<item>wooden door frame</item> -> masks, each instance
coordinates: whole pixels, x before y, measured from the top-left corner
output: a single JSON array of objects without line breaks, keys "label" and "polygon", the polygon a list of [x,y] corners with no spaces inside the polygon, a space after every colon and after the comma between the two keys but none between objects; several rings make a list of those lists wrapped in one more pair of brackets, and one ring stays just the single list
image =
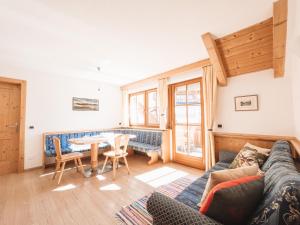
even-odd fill
[{"label": "wooden door frame", "polygon": [[3,83],[19,85],[20,87],[20,107],[19,126],[19,144],[18,148],[19,152],[18,157],[18,171],[19,173],[24,171],[24,158],[25,138],[25,126],[26,106],[26,94],[27,82],[24,80],[15,79],[3,77],[0,77],[0,82]]},{"label": "wooden door frame", "polygon": [[200,78],[196,78],[189,80],[187,80],[172,84],[169,85],[169,94],[168,92],[170,105],[168,115],[168,127],[172,129],[172,151],[173,159],[175,162],[176,146],[176,140],[175,142],[176,134],[174,125],[175,117],[175,99],[173,95],[174,92],[175,94],[175,88],[178,86],[182,85],[186,85],[198,82],[200,82],[201,92],[202,92],[201,97],[201,129],[202,147],[202,151],[203,153],[201,163],[199,166],[199,160],[194,157],[191,156],[188,162],[184,159],[180,157],[177,157],[177,162],[185,164],[186,163],[193,167],[201,169],[205,169],[205,140],[204,119],[204,109],[203,88],[203,82],[202,77],[198,77]]}]

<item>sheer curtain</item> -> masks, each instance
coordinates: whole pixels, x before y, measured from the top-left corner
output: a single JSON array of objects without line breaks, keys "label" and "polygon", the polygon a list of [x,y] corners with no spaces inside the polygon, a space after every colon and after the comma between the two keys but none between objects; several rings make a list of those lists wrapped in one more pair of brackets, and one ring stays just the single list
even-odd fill
[{"label": "sheer curtain", "polygon": [[160,129],[166,129],[167,125],[167,116],[168,98],[168,79],[166,78],[162,78],[164,79],[160,79],[158,85],[158,93],[159,119]]},{"label": "sheer curtain", "polygon": [[128,127],[129,125],[129,96],[128,91],[129,90],[125,89],[123,90],[122,91],[122,113],[123,111],[122,126],[124,127]]},{"label": "sheer curtain", "polygon": [[211,65],[203,68],[204,75],[203,76],[203,90],[204,98],[205,120],[205,162],[206,170],[209,170],[215,163],[215,149],[213,131],[214,121],[215,117],[217,92],[217,79],[216,75],[213,70],[213,68]]}]

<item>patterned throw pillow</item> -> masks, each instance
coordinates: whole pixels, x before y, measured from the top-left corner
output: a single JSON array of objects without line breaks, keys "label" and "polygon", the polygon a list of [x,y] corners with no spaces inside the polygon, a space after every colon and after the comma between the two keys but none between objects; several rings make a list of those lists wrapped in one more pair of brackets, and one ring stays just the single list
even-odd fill
[{"label": "patterned throw pillow", "polygon": [[261,176],[249,176],[221,183],[215,186],[209,193],[201,208],[200,209],[200,213],[204,214],[224,224],[229,225],[235,225],[246,224],[249,217],[254,211],[263,195],[264,185],[264,178]]},{"label": "patterned throw pillow", "polygon": [[243,146],[246,147],[247,147],[257,150],[257,152],[263,154],[267,156],[270,154],[271,150],[271,149],[259,147],[260,146],[256,146],[252,144],[248,143],[247,143]]},{"label": "patterned throw pillow", "polygon": [[260,166],[260,167],[263,165],[267,158],[267,155],[263,154],[259,152],[255,149],[245,146],[243,148],[238,154],[234,160],[229,167],[231,169],[237,168],[239,167],[255,165],[256,164]]}]

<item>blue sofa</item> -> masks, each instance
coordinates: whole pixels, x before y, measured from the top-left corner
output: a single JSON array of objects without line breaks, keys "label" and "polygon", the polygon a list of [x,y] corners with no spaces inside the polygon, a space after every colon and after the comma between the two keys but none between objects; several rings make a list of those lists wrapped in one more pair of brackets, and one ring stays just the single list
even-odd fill
[{"label": "blue sofa", "polygon": [[[142,152],[146,154],[151,157],[155,157],[161,155],[162,147],[162,131],[158,130],[148,130],[125,128],[119,128],[117,129],[111,129],[95,131],[69,132],[46,133],[43,135],[44,155],[44,165],[53,164],[55,161],[55,157],[56,155],[53,141],[53,137],[57,137],[61,140],[61,144],[62,154],[74,152],[82,152],[85,156],[89,156],[90,152],[90,145],[78,145],[70,144],[67,140],[74,138],[78,138],[86,136],[92,136],[99,135],[107,133],[118,133],[135,135],[135,138],[130,140],[128,147],[136,151]],[[110,149],[110,143],[103,143],[99,145],[99,153],[106,149]]]},{"label": "blue sofa", "polygon": [[[289,143],[285,141],[278,141],[273,145],[271,153],[267,160],[261,168],[265,175],[265,185],[263,198],[252,216],[248,220],[247,224],[254,225],[293,225],[300,224],[300,175],[295,166],[291,153],[291,149]],[[186,224],[203,225],[203,224],[216,225],[221,223],[211,218],[199,213],[199,207],[196,205],[199,203],[205,188],[210,173],[214,171],[227,169],[235,157],[235,153],[225,152],[221,152],[220,157],[220,161],[210,170],[191,184],[174,199],[172,199],[160,193],[154,192],[149,199],[147,203],[147,208],[149,212],[153,217],[153,224],[176,225]]]}]

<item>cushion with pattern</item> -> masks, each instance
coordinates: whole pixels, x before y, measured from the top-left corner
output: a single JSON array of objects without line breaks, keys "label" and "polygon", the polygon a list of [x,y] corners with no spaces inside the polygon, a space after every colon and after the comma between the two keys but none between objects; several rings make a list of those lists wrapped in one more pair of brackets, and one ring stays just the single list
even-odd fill
[{"label": "cushion with pattern", "polygon": [[263,165],[267,158],[267,155],[263,154],[259,152],[255,149],[245,146],[244,146],[240,152],[238,154],[230,165],[229,168],[231,168],[231,169],[245,166],[249,166],[257,164],[258,165],[261,167]]}]

